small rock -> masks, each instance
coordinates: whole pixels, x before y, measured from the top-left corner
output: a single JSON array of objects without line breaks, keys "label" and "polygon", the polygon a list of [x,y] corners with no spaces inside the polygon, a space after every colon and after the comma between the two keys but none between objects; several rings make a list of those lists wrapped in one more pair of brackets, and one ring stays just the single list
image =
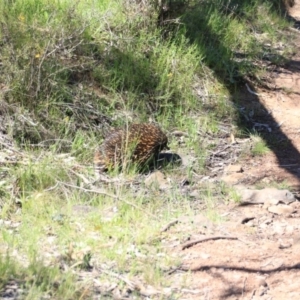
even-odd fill
[{"label": "small rock", "polygon": [[199,191],[197,190],[193,190],[189,195],[190,197],[195,198],[199,197]]},{"label": "small rock", "polygon": [[269,218],[265,220],[264,219],[263,224],[264,224],[268,225],[272,223],[273,221],[273,219],[271,218]]},{"label": "small rock", "polygon": [[266,199],[265,200],[263,207],[264,209],[268,209],[268,207],[273,206],[271,205],[276,206],[279,202],[279,200],[277,199],[268,198]]},{"label": "small rock", "polygon": [[240,172],[235,172],[237,173],[229,173],[231,174],[225,173],[225,175],[221,177],[221,181],[222,181],[228,184],[229,185],[235,185],[240,181],[241,181],[244,175]]},{"label": "small rock", "polygon": [[285,226],[284,224],[280,222],[277,222],[273,224],[273,234],[282,235],[285,233]]},{"label": "small rock", "polygon": [[201,258],[206,260],[210,258],[212,256],[206,253],[201,253],[200,256]]},{"label": "small rock", "polygon": [[250,227],[255,227],[255,222],[254,224],[253,220],[250,221],[244,224],[247,226]]},{"label": "small rock", "polygon": [[264,286],[262,287],[267,287],[267,283],[265,277],[261,276],[259,276],[255,279],[257,279],[257,283],[256,286],[259,287]]},{"label": "small rock", "polygon": [[180,155],[180,156],[182,160],[182,165],[186,167],[187,166],[192,166],[195,160],[195,157],[194,157],[190,155]]},{"label": "small rock", "polygon": [[281,242],[279,245],[279,249],[286,249],[291,247],[293,245],[291,243],[287,242]]},{"label": "small rock", "polygon": [[297,201],[295,201],[289,204],[289,205],[296,209],[299,208],[299,202]]},{"label": "small rock", "polygon": [[264,230],[269,226],[265,224],[264,224],[260,224],[259,227],[260,229]]},{"label": "small rock", "polygon": [[163,173],[159,171],[158,171],[151,173],[145,180],[145,185],[148,186],[152,185],[153,183],[157,183],[157,184],[162,181],[165,181],[165,177]]},{"label": "small rock", "polygon": [[268,184],[272,181],[267,177],[264,178],[260,181],[267,184]]},{"label": "small rock", "polygon": [[147,187],[156,186],[160,189],[163,190],[171,187],[169,183],[165,178],[164,174],[162,172],[158,171],[156,171],[149,175],[145,180],[145,184]]},{"label": "small rock", "polygon": [[293,213],[294,209],[291,207],[287,205],[278,205],[276,206],[272,206],[268,207],[268,211],[272,213],[274,213],[280,215],[288,215],[292,213]]},{"label": "small rock", "polygon": [[280,190],[273,188],[267,188],[260,190],[254,190],[248,189],[242,186],[236,186],[237,191],[238,191],[242,198],[242,202],[247,203],[260,204],[264,204],[266,208],[272,205],[276,205],[280,202],[288,204],[295,201],[295,197],[294,196],[290,191],[286,190]]},{"label": "small rock", "polygon": [[286,227],[286,234],[292,234],[294,231],[294,226],[293,225],[289,225],[287,226]]},{"label": "small rock", "polygon": [[244,172],[244,171],[241,165],[230,165],[225,168],[225,172],[232,173],[240,173]]}]

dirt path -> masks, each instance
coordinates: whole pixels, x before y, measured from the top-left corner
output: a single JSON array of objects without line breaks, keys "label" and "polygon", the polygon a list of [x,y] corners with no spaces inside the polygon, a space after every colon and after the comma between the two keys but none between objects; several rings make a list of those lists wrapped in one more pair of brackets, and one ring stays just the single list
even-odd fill
[{"label": "dirt path", "polygon": [[[191,222],[184,220],[169,231],[170,236],[183,230],[190,230],[190,241],[213,236],[237,237],[237,240],[221,239],[205,241],[183,250],[181,246],[174,245],[173,251],[183,259],[183,264],[176,274],[172,275],[172,282],[179,282],[185,278],[187,271],[192,273],[187,282],[188,289],[182,299],[300,299],[300,202],[296,199],[290,203],[278,204],[282,210],[278,212],[278,206],[266,205],[265,200],[269,198],[268,189],[260,202],[254,205],[230,206],[223,205],[218,207],[220,215],[224,216],[226,221],[219,224],[214,224],[200,216]],[[270,74],[272,89],[264,89],[256,90],[251,87],[245,88],[243,102],[249,107],[255,107],[257,113],[254,117],[255,121],[265,130],[266,142],[271,151],[262,157],[249,157],[239,162],[244,172],[239,171],[240,167],[230,169],[238,171],[228,172],[223,176],[233,185],[242,184],[252,186],[258,182],[268,184],[274,182],[285,182],[296,194],[300,189],[300,33],[295,33],[296,53],[292,60],[283,67],[276,69]],[[300,22],[300,0],[290,11],[290,15]]]}]

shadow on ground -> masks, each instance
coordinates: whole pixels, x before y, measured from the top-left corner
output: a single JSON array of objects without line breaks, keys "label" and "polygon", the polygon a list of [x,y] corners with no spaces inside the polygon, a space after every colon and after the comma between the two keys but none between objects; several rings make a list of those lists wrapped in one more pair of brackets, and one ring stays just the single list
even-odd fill
[{"label": "shadow on ground", "polygon": [[[242,53],[235,53],[224,44],[216,33],[217,31],[212,28],[210,20],[212,13],[215,8],[209,11],[210,7],[209,3],[201,3],[196,5],[191,9],[187,10],[182,20],[186,29],[186,36],[200,47],[208,61],[208,65],[213,71],[216,77],[222,82],[229,87],[232,93],[231,99],[240,117],[237,123],[242,132],[249,133],[258,131],[268,148],[276,155],[278,166],[299,179],[300,179],[299,167],[300,153],[288,136],[282,131],[280,126],[275,119],[262,102],[255,88],[250,82],[249,78],[243,78],[241,70],[246,68],[249,70],[256,68],[253,64],[236,58],[241,57]],[[262,63],[272,64],[279,61],[281,69],[285,69],[289,72],[299,71],[300,67],[300,61],[296,59],[287,62],[279,55],[271,51],[272,60],[262,53],[257,56],[262,58]],[[283,2],[284,1],[268,1],[272,6],[275,13],[289,20],[296,20],[289,16]],[[248,4],[244,1],[232,1],[227,5],[218,10],[224,14],[234,13],[238,19],[238,13],[244,9],[230,9],[237,5],[241,7]],[[260,47],[262,52],[266,51],[265,45],[261,44]],[[274,64],[273,72],[279,66]],[[250,111],[260,112],[249,114]],[[204,14],[204,10],[211,13]],[[263,124],[261,127],[257,124]]]}]

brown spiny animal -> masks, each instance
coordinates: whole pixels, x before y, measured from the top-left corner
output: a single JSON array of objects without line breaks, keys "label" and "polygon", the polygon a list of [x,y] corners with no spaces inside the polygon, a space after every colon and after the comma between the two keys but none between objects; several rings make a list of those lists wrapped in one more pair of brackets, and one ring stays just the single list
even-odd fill
[{"label": "brown spiny animal", "polygon": [[151,123],[149,124],[130,124],[127,128],[114,130],[108,135],[101,146],[96,151],[94,157],[95,173],[101,173],[117,166],[121,166],[128,161],[135,163],[142,167],[152,157],[157,157],[160,151],[164,149],[168,149],[167,145],[168,141],[167,137],[159,127]]}]

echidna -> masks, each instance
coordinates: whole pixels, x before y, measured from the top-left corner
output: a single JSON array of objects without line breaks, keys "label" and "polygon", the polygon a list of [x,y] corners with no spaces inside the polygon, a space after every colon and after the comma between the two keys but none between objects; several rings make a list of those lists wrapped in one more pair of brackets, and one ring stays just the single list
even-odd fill
[{"label": "echidna", "polygon": [[131,162],[136,163],[140,166],[145,165],[151,157],[157,157],[160,151],[164,149],[168,149],[167,145],[168,141],[167,137],[159,127],[153,124],[133,124],[124,129],[117,129],[111,132],[104,141],[102,145],[96,150],[94,157],[94,162],[96,173],[100,172],[101,173],[113,167],[120,166],[125,162]]}]

